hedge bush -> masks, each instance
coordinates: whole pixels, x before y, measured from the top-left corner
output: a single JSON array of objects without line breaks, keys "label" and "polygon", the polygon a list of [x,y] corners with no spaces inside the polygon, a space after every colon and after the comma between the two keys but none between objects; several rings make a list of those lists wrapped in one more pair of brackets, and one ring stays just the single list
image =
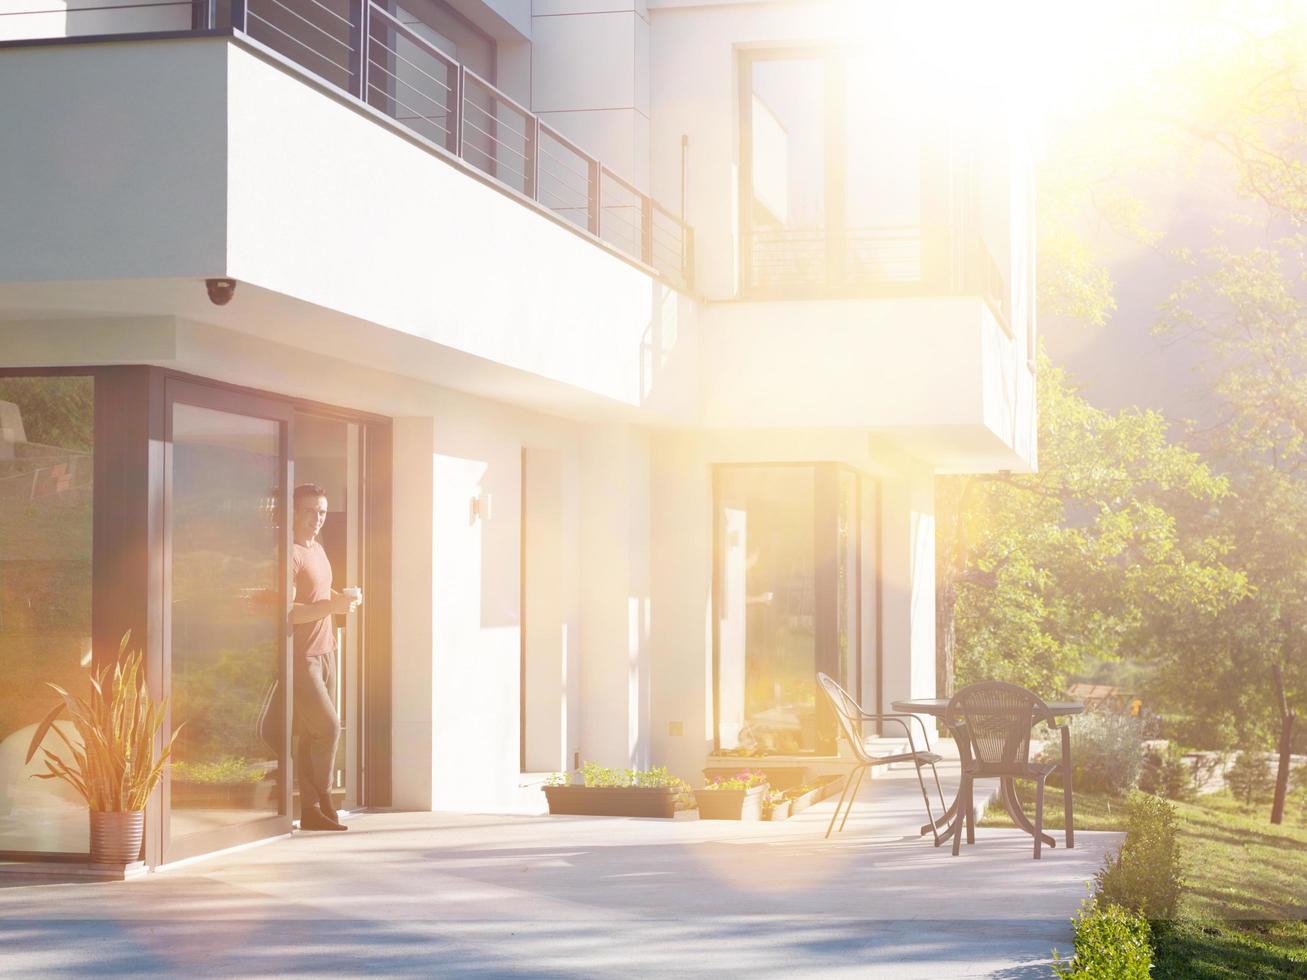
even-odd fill
[{"label": "hedge bush", "polygon": [[[1074,719],[1071,728],[1074,788],[1079,791],[1102,792],[1122,797],[1135,787],[1138,781],[1143,758],[1143,723],[1136,717],[1113,711],[1094,711]],[[1060,746],[1050,745],[1046,751],[1055,760],[1060,757]]]},{"label": "hedge bush", "polygon": [[1097,895],[1101,903],[1119,905],[1153,920],[1172,919],[1184,886],[1179,859],[1176,810],[1172,804],[1155,796],[1134,792],[1127,801],[1127,833],[1119,853],[1108,856],[1095,878]]},{"label": "hedge bush", "polygon": [[1069,963],[1057,959],[1054,965],[1054,975],[1065,980],[1149,980],[1152,963],[1152,952],[1149,924],[1143,916],[1117,905],[1090,900],[1075,921],[1074,958]]},{"label": "hedge bush", "polygon": [[1193,774],[1185,762],[1178,746],[1171,744],[1164,750],[1149,748],[1144,755],[1138,785],[1139,791],[1173,800],[1185,800],[1193,796],[1194,784]]}]

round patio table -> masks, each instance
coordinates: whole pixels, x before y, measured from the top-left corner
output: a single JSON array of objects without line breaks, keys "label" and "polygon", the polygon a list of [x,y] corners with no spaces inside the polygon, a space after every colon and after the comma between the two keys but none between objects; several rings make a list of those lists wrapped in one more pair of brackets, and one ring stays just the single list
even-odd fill
[{"label": "round patio table", "polygon": [[[1000,795],[1006,810],[1016,826],[1033,837],[1035,832],[1034,826],[1024,813],[1016,788],[1014,777],[1000,777]],[[892,701],[892,709],[897,712],[929,715],[943,721],[950,698],[923,698]],[[935,833],[937,842],[947,838],[947,834],[939,836],[938,828],[950,824],[957,814],[958,801],[956,797],[948,809],[933,825],[923,825],[922,834]],[[1085,705],[1080,702],[1045,702],[1054,718],[1084,713]],[[1066,847],[1074,848],[1073,827],[1066,827]],[[1046,834],[1041,834],[1042,840],[1049,847],[1055,847],[1054,839]],[[1064,754],[1063,765],[1069,768],[1070,758]]]}]

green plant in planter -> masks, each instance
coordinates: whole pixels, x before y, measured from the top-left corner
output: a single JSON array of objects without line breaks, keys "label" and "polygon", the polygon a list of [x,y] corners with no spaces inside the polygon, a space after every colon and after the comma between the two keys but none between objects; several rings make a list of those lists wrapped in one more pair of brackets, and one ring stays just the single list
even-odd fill
[{"label": "green plant in planter", "polygon": [[731,777],[719,777],[709,780],[704,788],[708,790],[746,790],[766,784],[768,780],[766,774],[761,772],[755,772],[745,769]]},{"label": "green plant in planter", "polygon": [[[675,787],[682,781],[670,775],[665,767],[658,767],[646,770],[609,768],[592,762],[583,762],[580,772],[584,786],[590,788],[654,788]],[[547,778],[544,785],[567,785],[566,780],[551,783]]]},{"label": "green plant in planter", "polygon": [[547,787],[557,787],[570,785],[571,781],[571,775],[567,772],[557,772],[546,775],[541,785]]},{"label": "green plant in planter", "polygon": [[[81,795],[93,813],[122,813],[143,811],[148,798],[160,779],[180,726],[155,758],[154,741],[162,725],[164,701],[153,702],[146,685],[140,651],[126,652],[130,634],[124,635],[115,663],[94,672],[90,679],[89,697],[76,697],[55,683],[47,683],[61,699],[36,728],[26,756],[28,763],[41,749],[47,772],[33,774],[38,779],[63,779]],[[54,723],[66,710],[81,741],[80,747]],[[40,746],[52,730],[65,745],[66,757]]]},{"label": "green plant in planter", "polygon": [[768,792],[762,803],[762,812],[764,819],[770,818],[771,814],[776,808],[789,802],[789,797],[783,792],[775,790]]},{"label": "green plant in planter", "polygon": [[261,782],[267,774],[264,768],[250,764],[244,757],[228,757],[216,762],[172,762],[172,776],[174,783],[181,782],[200,784],[248,784]]}]

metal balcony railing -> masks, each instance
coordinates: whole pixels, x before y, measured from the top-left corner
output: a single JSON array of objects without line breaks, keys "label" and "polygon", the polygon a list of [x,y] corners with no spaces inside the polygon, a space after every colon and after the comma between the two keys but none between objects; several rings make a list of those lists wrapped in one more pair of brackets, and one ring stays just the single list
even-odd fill
[{"label": "metal balcony railing", "polygon": [[693,290],[694,240],[692,228],[480,76],[445,54],[421,33],[421,24],[405,22],[395,3],[379,4],[373,0],[136,0],[103,2],[73,0],[66,8],[39,0],[0,0],[0,44],[63,39],[175,37],[191,34],[235,34],[288,61],[385,116],[429,146],[452,157],[651,270],[676,289]]}]

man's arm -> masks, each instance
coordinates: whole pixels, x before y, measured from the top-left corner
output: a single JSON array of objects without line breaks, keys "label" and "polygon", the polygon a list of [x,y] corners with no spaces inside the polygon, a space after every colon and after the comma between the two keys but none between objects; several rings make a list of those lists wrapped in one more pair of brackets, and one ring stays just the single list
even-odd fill
[{"label": "man's arm", "polygon": [[295,603],[296,590],[292,586],[292,607],[289,621],[295,625],[315,622],[335,614],[344,615],[353,611],[354,603],[349,597],[333,590],[331,598],[309,603]]}]

